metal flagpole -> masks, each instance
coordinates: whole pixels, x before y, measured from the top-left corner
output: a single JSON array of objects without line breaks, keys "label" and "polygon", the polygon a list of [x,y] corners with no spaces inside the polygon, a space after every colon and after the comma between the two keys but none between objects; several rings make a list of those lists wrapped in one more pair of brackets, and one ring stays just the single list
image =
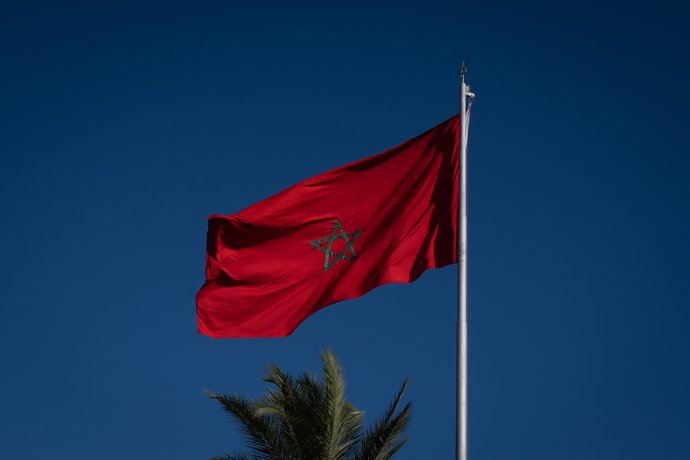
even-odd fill
[{"label": "metal flagpole", "polygon": [[473,100],[474,96],[469,90],[469,86],[465,84],[465,76],[467,69],[466,63],[464,61],[460,71],[460,101],[459,130],[458,135],[460,162],[459,173],[459,209],[457,226],[458,230],[458,296],[456,341],[457,364],[456,387],[456,460],[467,460],[467,360],[468,356],[467,349],[468,340],[467,331],[467,197],[467,155],[468,121],[467,99]]}]

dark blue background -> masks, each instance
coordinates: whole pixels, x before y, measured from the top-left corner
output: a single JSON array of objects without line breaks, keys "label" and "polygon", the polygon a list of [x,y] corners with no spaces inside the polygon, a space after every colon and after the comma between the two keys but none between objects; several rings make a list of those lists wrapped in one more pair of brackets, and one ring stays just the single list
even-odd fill
[{"label": "dark blue background", "polygon": [[224,413],[202,394],[202,388],[258,396],[267,386],[258,379],[270,361],[289,371],[318,370],[320,348],[331,345],[344,364],[350,399],[372,417],[380,413],[405,375],[410,377],[408,397],[413,403],[412,441],[399,454],[400,459],[453,458],[456,267],[430,271],[414,284],[385,286],[362,298],[337,304],[311,317],[288,339],[214,340],[196,334],[194,295],[202,284],[207,214],[235,212],[301,179],[398,144],[458,112],[457,70],[462,59],[470,60],[468,80],[476,94],[470,137],[470,452],[472,459],[687,459],[690,400],[688,373],[690,170],[688,55],[690,9],[685,2],[471,2],[444,3],[320,2],[311,3],[189,2],[95,4],[18,2],[3,5],[0,15],[0,308],[0,459],[201,459],[241,448],[241,441]]}]

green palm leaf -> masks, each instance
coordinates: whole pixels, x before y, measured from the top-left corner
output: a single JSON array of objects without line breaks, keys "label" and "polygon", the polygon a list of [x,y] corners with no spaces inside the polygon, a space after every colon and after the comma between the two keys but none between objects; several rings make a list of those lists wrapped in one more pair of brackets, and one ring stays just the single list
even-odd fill
[{"label": "green palm leaf", "polygon": [[273,385],[264,396],[255,401],[238,396],[207,393],[209,397],[218,401],[221,405],[239,424],[250,454],[236,454],[223,457],[216,457],[211,460],[384,460],[392,458],[408,439],[403,434],[410,420],[410,403],[397,412],[407,381],[405,381],[381,419],[364,433],[363,428],[363,413],[352,406],[345,394],[345,380],[341,366],[332,351],[326,349],[321,353],[322,376],[315,376],[305,373],[296,378],[272,365],[267,369],[264,380]]},{"label": "green palm leaf", "polygon": [[407,403],[400,412],[396,414],[396,410],[402,398],[402,396],[407,386],[407,379],[406,379],[392,401],[383,416],[366,432],[361,441],[354,458],[357,460],[383,460],[391,458],[410,437],[401,438],[402,434],[408,425],[410,420],[411,404]]}]

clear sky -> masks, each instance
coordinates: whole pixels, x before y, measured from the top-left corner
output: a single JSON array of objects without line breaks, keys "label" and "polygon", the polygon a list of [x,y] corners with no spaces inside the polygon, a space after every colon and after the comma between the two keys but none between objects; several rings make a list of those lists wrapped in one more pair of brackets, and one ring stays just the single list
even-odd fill
[{"label": "clear sky", "polygon": [[690,142],[688,137],[690,10],[687,2],[313,2],[185,2],[15,2],[3,5],[0,15],[0,289],[0,459],[202,459],[242,448],[229,418],[201,390],[259,396],[267,386],[259,378],[270,361],[289,371],[318,370],[318,352],[330,345],[344,364],[350,399],[373,417],[381,412],[405,376],[411,378],[407,398],[413,402],[412,439],[399,455],[401,459],[451,459],[454,445],[454,380],[455,266],[428,272],[414,284],[384,286],[363,297],[321,310],[286,339],[214,340],[196,334],[194,297],[204,278],[206,216],[215,213],[233,213],[311,175],[392,147],[450,117],[458,110],[457,72],[462,58],[470,62],[468,81],[476,93],[469,144],[470,450],[471,459],[688,459],[690,275]]}]

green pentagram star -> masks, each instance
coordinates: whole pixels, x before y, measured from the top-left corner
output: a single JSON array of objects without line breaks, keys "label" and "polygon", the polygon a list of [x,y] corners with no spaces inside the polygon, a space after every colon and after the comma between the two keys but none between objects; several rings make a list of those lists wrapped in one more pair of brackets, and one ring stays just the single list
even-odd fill
[{"label": "green pentagram star", "polygon": [[[325,254],[324,271],[327,271],[337,260],[352,260],[356,258],[356,253],[353,247],[353,245],[359,236],[362,230],[360,229],[355,232],[350,233],[346,233],[343,229],[338,219],[335,219],[333,229],[330,236],[331,237],[309,241],[312,246]],[[337,253],[332,252],[331,249],[333,241],[341,238],[345,240],[345,247],[341,252]],[[327,247],[320,246],[323,242],[328,242]]]}]

